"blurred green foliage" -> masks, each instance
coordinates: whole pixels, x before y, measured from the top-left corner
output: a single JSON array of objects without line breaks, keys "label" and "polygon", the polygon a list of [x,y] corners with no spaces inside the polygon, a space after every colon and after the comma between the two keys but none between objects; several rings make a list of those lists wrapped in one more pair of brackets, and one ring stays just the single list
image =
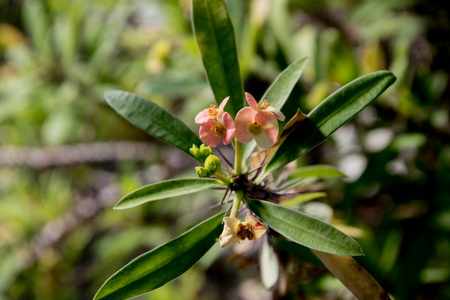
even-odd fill
[{"label": "blurred green foliage", "polygon": [[[199,110],[213,101],[190,28],[188,0],[130,1],[37,0],[15,1],[0,0],[0,258],[0,299],[90,299],[105,280],[133,257],[176,236],[213,212],[208,208],[220,200],[220,196],[204,193],[194,197],[172,199],[126,211],[113,211],[112,206],[122,195],[144,184],[153,183],[176,174],[180,177],[194,176],[194,161],[186,161],[183,155],[133,128],[107,107],[103,99],[104,91],[114,89],[126,90],[150,98],[194,128],[193,119]],[[235,27],[245,88],[258,99],[282,69],[298,58],[311,55],[311,60],[292,96],[305,114],[336,89],[357,77],[377,70],[388,69],[399,78],[393,87],[325,143],[297,162],[299,166],[321,163],[335,165],[349,177],[346,181],[327,181],[325,202],[334,208],[334,224],[360,242],[367,256],[357,259],[395,299],[450,299],[450,142],[449,70],[450,44],[449,4],[445,1],[397,0],[360,1],[227,0],[227,5]],[[268,297],[271,293],[262,289],[252,252],[221,252],[214,248],[203,261],[179,279],[142,298],[147,299],[240,299]],[[288,286],[285,299],[324,297],[344,298],[342,287],[322,269],[298,260],[282,261],[286,269]],[[140,141],[150,146],[144,160],[119,159],[92,160],[93,142]],[[52,151],[43,157],[50,163],[38,168],[16,153],[25,148],[30,156],[36,151],[80,144],[89,145],[75,162],[68,165],[52,164]],[[286,107],[282,112],[291,117],[296,108]]]}]

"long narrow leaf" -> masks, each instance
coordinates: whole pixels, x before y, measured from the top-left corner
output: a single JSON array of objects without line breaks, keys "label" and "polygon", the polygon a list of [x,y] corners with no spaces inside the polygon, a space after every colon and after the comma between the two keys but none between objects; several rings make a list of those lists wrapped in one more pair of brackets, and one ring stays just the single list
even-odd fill
[{"label": "long narrow leaf", "polygon": [[292,178],[304,178],[308,177],[329,178],[335,178],[346,177],[346,175],[336,168],[332,166],[328,165],[313,165],[311,166],[307,166],[296,169],[289,177]]},{"label": "long narrow leaf", "polygon": [[234,117],[239,110],[244,106],[244,97],[243,86],[238,58],[234,31],[225,3],[221,0],[192,0],[192,22],[196,40],[202,59],[208,79],[218,104],[226,97],[231,96],[225,109]]},{"label": "long narrow leaf", "polygon": [[114,110],[134,125],[155,137],[175,147],[192,156],[189,150],[193,144],[199,146],[203,142],[180,120],[159,106],[149,100],[131,93],[120,91],[109,91],[105,93],[106,101]]},{"label": "long narrow leaf", "polygon": [[340,127],[350,120],[395,82],[396,78],[391,72],[385,71],[379,71],[359,78],[346,85],[331,95],[313,110],[308,116],[286,139],[280,146],[269,162],[266,171],[272,171],[296,159],[321,143]]},{"label": "long narrow leaf", "polygon": [[221,223],[225,213],[221,213],[203,222],[177,238],[150,251],[136,258],[120,270],[107,280],[97,293],[94,300],[103,299],[126,299],[147,293],[175,279],[181,275],[193,266],[214,244],[222,229]]},{"label": "long narrow leaf", "polygon": [[276,108],[281,110],[289,97],[293,89],[298,82],[309,60],[309,56],[295,61],[282,71],[266,91],[261,100],[267,99],[270,103],[272,107]]},{"label": "long narrow leaf", "polygon": [[180,179],[176,180],[172,180],[160,182],[142,187],[126,195],[115,205],[114,209],[124,209],[137,206],[151,201],[164,199],[184,195],[194,193],[221,185],[221,181],[210,179]]},{"label": "long narrow leaf", "polygon": [[[273,108],[281,110],[289,97],[293,89],[298,82],[309,60],[309,57],[305,57],[294,62],[281,72],[264,94],[261,100],[267,99]],[[243,154],[244,160],[250,156],[256,146],[256,142],[252,141],[252,142],[243,145]]]},{"label": "long narrow leaf", "polygon": [[351,256],[363,255],[362,249],[357,242],[332,226],[317,219],[294,210],[275,204],[266,201],[252,200],[247,200],[245,204],[259,217],[273,229],[287,238],[307,247],[321,251],[340,255]]},{"label": "long narrow leaf", "polygon": [[302,203],[320,198],[326,197],[327,194],[323,192],[311,192],[313,193],[308,193],[302,194],[291,199],[283,202],[282,203],[281,205],[287,207]]}]

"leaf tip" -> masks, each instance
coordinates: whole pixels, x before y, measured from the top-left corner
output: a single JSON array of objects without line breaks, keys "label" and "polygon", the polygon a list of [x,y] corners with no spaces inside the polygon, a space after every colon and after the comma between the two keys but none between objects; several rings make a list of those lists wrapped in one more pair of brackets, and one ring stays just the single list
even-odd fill
[{"label": "leaf tip", "polygon": [[122,202],[121,201],[123,200],[119,200],[113,207],[113,210],[122,210],[128,208],[125,204],[124,206]]},{"label": "leaf tip", "polygon": [[112,100],[116,97],[117,94],[122,92],[124,91],[116,90],[112,90],[108,91],[105,91],[104,93],[104,97],[107,103],[110,104]]}]

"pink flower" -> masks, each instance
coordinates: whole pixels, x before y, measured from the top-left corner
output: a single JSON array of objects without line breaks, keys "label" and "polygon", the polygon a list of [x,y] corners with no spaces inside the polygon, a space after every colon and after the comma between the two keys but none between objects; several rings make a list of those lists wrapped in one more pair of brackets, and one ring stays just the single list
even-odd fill
[{"label": "pink flower", "polygon": [[242,143],[248,143],[254,138],[257,144],[262,148],[271,148],[276,142],[279,130],[277,119],[283,121],[285,117],[280,110],[271,107],[267,100],[263,100],[259,106],[251,94],[245,93],[247,101],[251,107],[244,107],[236,114],[236,124],[235,122],[236,130],[235,135],[237,140]]},{"label": "pink flower", "polygon": [[204,144],[211,147],[217,147],[221,137],[224,145],[229,144],[232,140],[234,136],[235,130],[235,125],[231,115],[223,110],[227,103],[229,96],[220,103],[218,110],[215,105],[210,105],[210,107],[200,112],[195,118],[195,122],[201,125],[199,131],[200,137]]}]

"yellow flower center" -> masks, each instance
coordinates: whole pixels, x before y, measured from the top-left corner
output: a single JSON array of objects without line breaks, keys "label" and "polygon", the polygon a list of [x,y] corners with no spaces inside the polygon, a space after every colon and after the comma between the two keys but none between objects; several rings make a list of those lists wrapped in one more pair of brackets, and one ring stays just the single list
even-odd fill
[{"label": "yellow flower center", "polygon": [[250,133],[254,135],[258,135],[262,130],[262,125],[260,123],[256,122],[252,122],[248,125],[248,129]]},{"label": "yellow flower center", "polygon": [[226,130],[225,126],[224,126],[220,124],[217,124],[211,127],[211,131],[213,131],[214,135],[218,137],[222,137],[226,134]]},{"label": "yellow flower center", "polygon": [[257,105],[257,106],[259,110],[263,110],[267,109],[270,105],[270,103],[266,100],[265,99],[260,103],[262,104]]},{"label": "yellow flower center", "polygon": [[208,107],[208,112],[209,116],[214,117],[216,117],[218,115],[219,111],[214,104],[211,104],[209,108]]}]

